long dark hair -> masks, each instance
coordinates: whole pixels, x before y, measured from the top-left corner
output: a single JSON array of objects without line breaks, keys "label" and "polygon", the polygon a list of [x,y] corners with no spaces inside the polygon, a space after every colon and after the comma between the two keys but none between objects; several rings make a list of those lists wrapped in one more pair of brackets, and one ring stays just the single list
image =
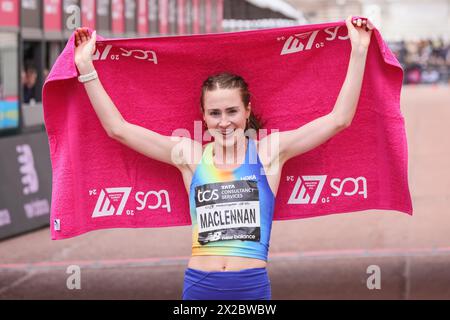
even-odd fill
[{"label": "long dark hair", "polygon": [[[248,89],[248,85],[241,76],[233,74],[226,72],[222,72],[222,73],[208,77],[203,83],[202,87],[201,102],[201,110],[204,114],[204,98],[207,91],[213,91],[220,88],[223,89],[232,89],[236,88],[240,89],[240,93],[242,101],[247,110],[249,104],[251,95]],[[262,128],[263,124],[260,118],[254,114],[252,109],[249,118],[248,123],[245,130],[249,129],[253,129],[256,131]]]}]

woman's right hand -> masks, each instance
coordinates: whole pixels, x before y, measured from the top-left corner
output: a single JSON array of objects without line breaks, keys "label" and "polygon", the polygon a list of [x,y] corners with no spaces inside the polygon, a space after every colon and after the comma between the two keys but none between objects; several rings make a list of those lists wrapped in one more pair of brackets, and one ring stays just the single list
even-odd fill
[{"label": "woman's right hand", "polygon": [[75,54],[74,59],[78,70],[81,74],[90,72],[92,68],[93,70],[92,57],[96,49],[95,45],[96,41],[96,31],[94,30],[91,37],[87,28],[77,28],[75,32]]}]

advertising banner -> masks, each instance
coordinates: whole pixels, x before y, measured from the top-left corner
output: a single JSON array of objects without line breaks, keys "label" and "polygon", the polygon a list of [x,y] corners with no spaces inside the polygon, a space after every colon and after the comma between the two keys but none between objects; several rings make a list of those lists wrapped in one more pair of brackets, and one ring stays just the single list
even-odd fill
[{"label": "advertising banner", "polygon": [[18,234],[41,227],[48,225],[51,200],[51,189],[52,181],[51,166],[47,136],[45,132],[27,134],[0,139],[0,239]]},{"label": "advertising banner", "polygon": [[112,13],[111,17],[112,21],[112,30],[113,34],[123,34],[125,29],[124,26],[124,0],[112,0],[112,5],[111,7]]},{"label": "advertising banner", "polygon": [[0,28],[3,27],[19,27],[19,0],[0,0]]},{"label": "advertising banner", "polygon": [[62,23],[62,4],[61,0],[44,0],[44,31],[61,31],[62,27],[61,25]]},{"label": "advertising banner", "polygon": [[147,18],[148,10],[148,1],[146,0],[138,0],[137,5],[138,5],[137,14],[137,28],[138,34],[142,35],[146,35],[148,32],[148,22]]},{"label": "advertising banner", "polygon": [[88,27],[92,29],[96,29],[96,11],[95,0],[82,0],[81,3],[81,14],[82,26],[84,27]]}]

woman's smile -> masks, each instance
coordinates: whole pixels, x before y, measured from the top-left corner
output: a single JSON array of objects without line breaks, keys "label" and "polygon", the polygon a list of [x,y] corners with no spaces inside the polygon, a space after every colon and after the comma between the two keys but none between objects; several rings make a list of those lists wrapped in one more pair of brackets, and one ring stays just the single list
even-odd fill
[{"label": "woman's smile", "polygon": [[232,136],[235,130],[233,129],[229,129],[225,130],[220,130],[220,133],[226,138],[228,138]]}]

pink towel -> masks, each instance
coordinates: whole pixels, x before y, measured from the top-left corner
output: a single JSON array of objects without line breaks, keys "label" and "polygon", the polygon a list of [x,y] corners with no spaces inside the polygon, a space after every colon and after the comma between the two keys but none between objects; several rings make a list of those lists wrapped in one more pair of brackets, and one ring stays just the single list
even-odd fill
[{"label": "pink towel", "polygon": [[[103,85],[120,112],[127,121],[169,136],[178,128],[203,143],[201,121],[200,104],[201,84],[208,76],[226,71],[241,75],[249,84],[253,111],[264,119],[269,135],[273,128],[282,131],[297,128],[332,111],[347,72],[351,46],[344,21],[320,24],[228,33],[150,38],[106,39],[98,36],[94,64]],[[74,61],[73,34],[48,76],[43,89],[45,122],[49,140],[53,173],[51,216],[51,239],[69,238],[96,229],[114,228],[159,227],[190,225],[188,198],[180,173],[176,168],[141,155],[107,136],[94,111],[83,86],[77,79],[78,74]],[[368,54],[360,99],[352,125],[318,147],[288,161],[282,171],[274,215],[275,220],[295,219],[372,209],[393,210],[413,214],[407,176],[407,145],[404,122],[399,103],[403,74],[402,68],[375,28]]]}]

